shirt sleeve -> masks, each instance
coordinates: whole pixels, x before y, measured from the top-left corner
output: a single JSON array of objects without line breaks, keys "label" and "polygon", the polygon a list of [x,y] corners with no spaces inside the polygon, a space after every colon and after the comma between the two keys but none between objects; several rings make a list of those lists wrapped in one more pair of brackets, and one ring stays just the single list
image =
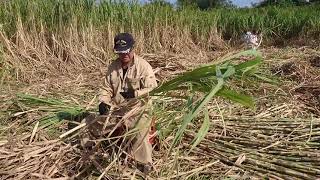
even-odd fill
[{"label": "shirt sleeve", "polygon": [[100,102],[103,102],[107,104],[111,104],[112,103],[113,91],[111,79],[112,69],[112,67],[109,67],[105,77],[104,80],[103,86],[100,88],[99,99]]},{"label": "shirt sleeve", "polygon": [[142,63],[141,71],[142,73],[141,83],[142,85],[140,90],[136,90],[135,92],[135,96],[137,97],[148,93],[153,90],[153,89],[157,87],[157,83],[155,75],[153,70],[151,66],[148,62],[144,61],[146,62]]}]

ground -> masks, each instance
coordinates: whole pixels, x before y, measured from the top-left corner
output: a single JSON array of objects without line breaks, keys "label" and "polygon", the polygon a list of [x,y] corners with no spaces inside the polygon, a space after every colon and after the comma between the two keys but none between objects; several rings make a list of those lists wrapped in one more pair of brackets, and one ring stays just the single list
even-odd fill
[{"label": "ground", "polygon": [[[320,114],[320,53],[319,49],[307,47],[293,48],[269,48],[260,49],[263,55],[263,64],[259,69],[275,83],[264,82],[248,84],[244,83],[234,84],[234,89],[240,89],[244,92],[255,97],[256,107],[252,110],[216,97],[209,105],[210,129],[204,140],[195,148],[190,151],[190,143],[194,138],[198,128],[196,123],[190,126],[181,143],[169,151],[176,127],[171,127],[172,132],[165,126],[161,129],[160,148],[154,155],[154,166],[155,170],[147,176],[152,179],[157,178],[163,179],[178,178],[203,179],[232,178],[267,177],[272,178],[312,179],[320,175],[320,164],[316,160],[320,154],[319,142]],[[103,78],[106,67],[102,66],[94,71],[74,74],[49,77],[45,79],[35,78],[32,83],[17,81],[5,82],[1,87],[0,95],[1,99],[0,112],[1,121],[0,174],[4,179],[47,178],[72,177],[92,179],[105,172],[105,179],[138,177],[142,176],[131,166],[105,152],[103,148],[86,151],[69,142],[77,138],[60,141],[57,137],[68,129],[66,121],[55,121],[54,126],[50,126],[45,123],[40,123],[38,127],[36,122],[55,108],[42,106],[31,108],[20,102],[15,94],[20,93],[30,94],[40,97],[61,99],[74,106],[85,107],[91,111],[96,112],[98,88]],[[180,73],[203,64],[216,62],[218,58],[239,51],[235,49],[229,49],[224,51],[214,52],[204,52],[188,55],[166,53],[148,54],[141,54],[156,69],[158,80],[162,82],[172,78]],[[183,102],[173,99],[155,100],[155,106],[159,107],[154,114],[159,121],[170,120],[178,121],[183,113],[178,110]],[[163,106],[169,108],[164,111]]]}]

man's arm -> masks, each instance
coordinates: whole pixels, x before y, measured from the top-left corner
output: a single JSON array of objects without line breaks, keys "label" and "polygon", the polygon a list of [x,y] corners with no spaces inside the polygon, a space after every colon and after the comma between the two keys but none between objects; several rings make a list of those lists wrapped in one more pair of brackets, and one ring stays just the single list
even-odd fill
[{"label": "man's arm", "polygon": [[111,73],[110,68],[107,72],[105,79],[104,77],[104,82],[102,87],[100,88],[99,101],[107,104],[111,104],[111,100],[113,95],[113,91],[111,81]]},{"label": "man's arm", "polygon": [[153,70],[150,64],[146,62],[142,64],[142,76],[143,76],[141,80],[142,86],[140,90],[136,90],[135,93],[135,97],[137,97],[148,93],[153,90],[153,89],[157,87],[157,83],[155,75]]},{"label": "man's arm", "polygon": [[103,86],[100,88],[99,99],[100,103],[99,104],[99,111],[100,115],[103,115],[108,113],[112,103],[111,103],[113,95],[113,90],[111,82],[111,75],[112,69],[111,71],[110,67],[109,67],[105,77],[104,80]]}]

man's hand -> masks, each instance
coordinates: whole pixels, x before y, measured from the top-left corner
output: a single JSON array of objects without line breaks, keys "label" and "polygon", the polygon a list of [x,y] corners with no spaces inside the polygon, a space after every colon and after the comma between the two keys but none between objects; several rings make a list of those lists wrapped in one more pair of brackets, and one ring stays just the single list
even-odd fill
[{"label": "man's hand", "polygon": [[120,93],[125,99],[134,98],[135,97],[135,93],[133,89],[131,89],[126,92],[120,92]]},{"label": "man's hand", "polygon": [[111,106],[103,102],[102,101],[99,105],[99,111],[100,115],[106,115],[109,111]]}]

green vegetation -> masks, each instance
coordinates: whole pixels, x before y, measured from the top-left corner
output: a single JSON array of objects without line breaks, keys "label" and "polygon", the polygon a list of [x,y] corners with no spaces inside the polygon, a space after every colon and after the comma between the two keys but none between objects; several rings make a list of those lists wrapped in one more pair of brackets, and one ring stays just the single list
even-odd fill
[{"label": "green vegetation", "polygon": [[[126,179],[145,176],[136,171],[136,166],[125,153],[130,142],[107,136],[94,137],[89,135],[87,127],[93,124],[78,123],[86,117],[97,115],[98,90],[102,83],[107,66],[113,58],[113,38],[116,33],[126,31],[133,33],[137,41],[135,52],[150,62],[156,70],[156,75],[161,83],[152,93],[152,106],[142,107],[144,103],[134,104],[134,108],[119,121],[119,116],[108,116],[105,120],[118,122],[135,118],[137,114],[147,111],[150,118],[155,124],[158,136],[155,143],[159,149],[153,156],[155,169],[147,179],[246,179],[250,178],[293,179],[317,179],[320,173],[319,152],[320,127],[319,78],[319,48],[313,46],[277,48],[267,48],[268,43],[286,42],[292,40],[312,41],[317,42],[320,38],[320,5],[300,6],[287,6],[281,5],[247,9],[213,7],[200,9],[193,6],[173,6],[160,0],[145,5],[134,2],[104,1],[97,5],[94,0],[12,0],[0,2],[0,150],[2,154],[0,160],[0,179],[50,179],[54,178],[81,179]],[[262,31],[263,41],[260,54],[254,50],[242,51],[241,45],[233,49],[228,45],[238,44],[241,35],[248,30]],[[131,109],[130,104],[124,104],[124,110]],[[278,81],[276,85],[271,83],[274,79]]]},{"label": "green vegetation", "polygon": [[[181,6],[192,6],[196,7],[200,9],[210,9],[220,7],[234,7],[234,6],[230,0],[178,0],[178,5]],[[308,0],[308,2],[305,0],[261,0],[254,3],[250,3],[255,7],[275,6],[283,6],[310,5],[314,5],[314,3],[319,3],[320,1],[318,0]],[[163,0],[155,0],[151,2],[157,1],[155,2],[166,2]]]},{"label": "green vegetation", "polygon": [[[195,69],[193,71],[185,73],[165,83],[153,91],[152,94],[162,93],[174,90],[191,90],[185,94],[191,95],[187,105],[191,109],[183,116],[183,120],[181,126],[176,134],[173,145],[176,145],[180,140],[189,123],[198,116],[199,113],[203,111],[205,115],[204,121],[198,133],[193,141],[193,149],[204,137],[209,129],[209,119],[207,105],[215,96],[220,96],[224,98],[241,104],[248,107],[253,107],[254,105],[253,99],[249,96],[241,94],[226,87],[229,78],[242,79],[249,78],[255,75],[255,67],[262,63],[261,54],[255,51],[248,51],[239,53],[223,60],[224,63],[219,65],[209,65]],[[235,65],[233,61],[244,55],[250,55],[255,57],[255,59]],[[206,94],[194,102],[193,97],[195,92],[201,92]]]},{"label": "green vegetation", "polygon": [[39,122],[39,128],[47,131],[51,138],[57,138],[59,134],[59,128],[66,120],[73,121],[80,121],[81,116],[85,113],[85,108],[79,106],[71,103],[65,102],[61,100],[49,98],[41,98],[26,94],[17,94],[17,99],[15,103],[18,108],[11,112],[18,111],[14,114],[10,116],[17,117],[25,114],[35,112],[43,114],[41,117],[35,117],[36,122]]},{"label": "green vegetation", "polygon": [[309,1],[303,0],[263,0],[262,2],[258,3],[257,3],[254,5],[258,7],[271,6],[294,6],[299,5],[297,6],[306,5],[315,5],[312,3],[319,3],[320,1],[318,0],[307,0]]},{"label": "green vegetation", "polygon": [[247,9],[213,9],[209,11],[203,11],[192,8],[183,8],[175,9],[169,6],[158,6],[156,2],[151,5],[141,5],[133,2],[119,3],[115,3],[107,1],[97,4],[92,0],[32,0],[30,1],[18,0],[1,2],[0,7],[0,23],[3,27],[3,31],[8,35],[12,36],[18,31],[20,21],[23,28],[29,32],[53,32],[57,33],[66,31],[72,28],[80,31],[90,27],[100,31],[112,32],[125,31],[133,32],[137,36],[142,34],[145,37],[153,37],[155,44],[165,44],[165,40],[173,36],[177,38],[185,38],[184,36],[191,38],[194,43],[208,47],[207,43],[210,43],[210,38],[213,32],[227,40],[239,38],[245,30],[256,30],[263,33],[264,38],[270,39],[272,38],[289,39],[295,37],[304,36],[314,38],[319,38],[320,26],[320,19],[318,13],[320,10],[320,6],[315,5],[311,6],[271,7]]}]

